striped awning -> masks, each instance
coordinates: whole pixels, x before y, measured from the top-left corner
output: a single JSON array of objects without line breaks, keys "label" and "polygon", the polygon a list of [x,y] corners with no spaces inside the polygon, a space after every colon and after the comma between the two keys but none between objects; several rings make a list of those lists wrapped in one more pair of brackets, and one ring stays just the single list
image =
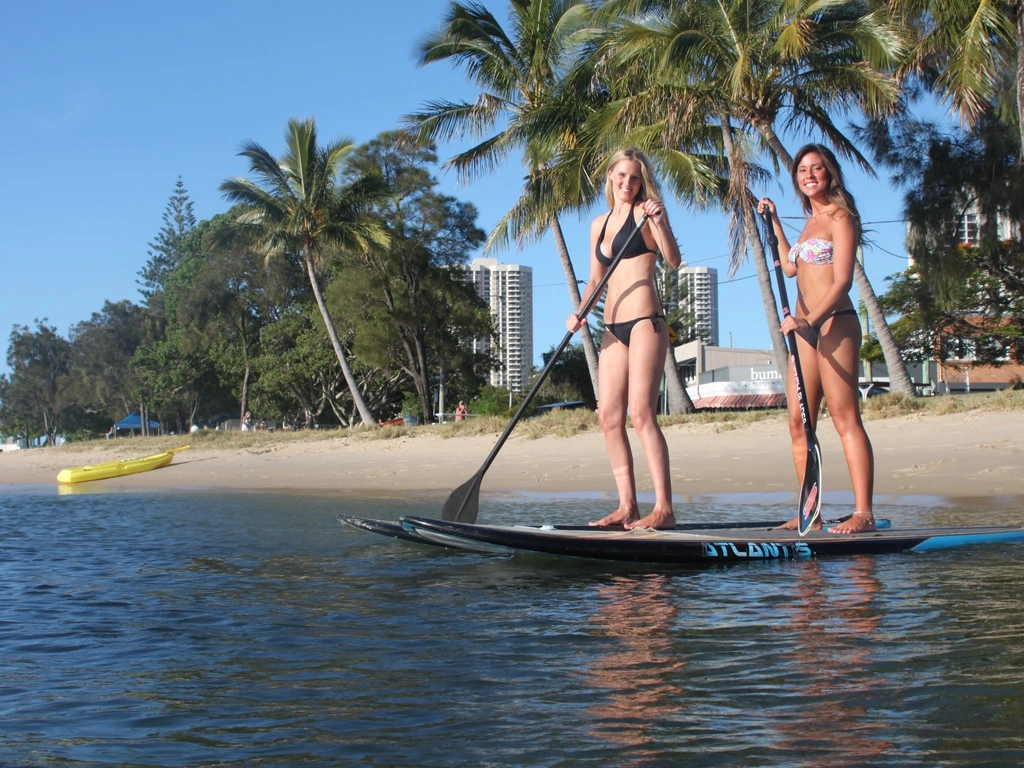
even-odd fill
[{"label": "striped awning", "polygon": [[747,409],[784,408],[786,404],[786,394],[730,394],[697,399],[693,401],[696,409]]}]

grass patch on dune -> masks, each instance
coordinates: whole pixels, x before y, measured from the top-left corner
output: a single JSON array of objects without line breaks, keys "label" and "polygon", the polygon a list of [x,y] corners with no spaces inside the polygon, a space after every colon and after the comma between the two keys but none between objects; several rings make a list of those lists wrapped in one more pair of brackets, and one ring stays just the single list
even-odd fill
[{"label": "grass patch on dune", "polygon": [[692,414],[679,414],[660,417],[659,421],[664,427],[679,425],[689,426],[700,425],[710,425],[715,432],[729,431],[760,422],[785,420],[786,412],[782,409],[772,409],[770,410],[719,411],[698,411]]},{"label": "grass patch on dune", "polygon": [[862,413],[865,420],[903,417],[917,414],[934,416],[973,412],[995,412],[1024,410],[1024,390],[1005,389],[994,392],[988,392],[965,395],[944,395],[929,397],[910,397],[897,393],[888,394],[870,398],[862,406]]}]

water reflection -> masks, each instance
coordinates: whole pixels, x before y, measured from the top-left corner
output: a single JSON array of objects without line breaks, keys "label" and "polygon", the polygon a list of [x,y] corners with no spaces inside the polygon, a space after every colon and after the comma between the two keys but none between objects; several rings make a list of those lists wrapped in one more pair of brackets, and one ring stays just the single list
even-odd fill
[{"label": "water reflection", "polygon": [[893,749],[895,745],[883,737],[885,726],[868,707],[875,698],[874,691],[887,687],[888,679],[880,673],[872,657],[882,612],[877,600],[882,587],[876,575],[877,559],[867,555],[832,560],[800,563],[800,574],[794,585],[794,609],[788,626],[801,692],[797,706],[782,709],[776,725],[783,747],[797,754],[808,749],[808,741],[820,743],[823,731],[834,748],[828,750],[830,765],[866,765]]},{"label": "water reflection", "polygon": [[653,734],[662,723],[679,716],[680,702],[684,701],[683,690],[677,682],[684,677],[684,662],[678,658],[670,631],[679,610],[668,587],[668,576],[660,574],[646,577],[620,577],[598,588],[595,597],[597,609],[589,621],[602,636],[611,640],[611,652],[598,656],[585,672],[586,684],[594,688],[596,704],[587,711],[596,721],[589,731],[590,736],[603,740],[615,747],[629,750],[630,756],[616,761],[619,766],[639,766],[658,758],[664,745]]}]

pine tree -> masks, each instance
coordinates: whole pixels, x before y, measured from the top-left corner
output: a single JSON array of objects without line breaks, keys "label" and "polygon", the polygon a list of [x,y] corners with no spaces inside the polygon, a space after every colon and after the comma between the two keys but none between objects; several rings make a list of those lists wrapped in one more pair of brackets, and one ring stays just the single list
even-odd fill
[{"label": "pine tree", "polygon": [[193,206],[180,176],[163,214],[164,224],[154,242],[150,243],[149,259],[144,268],[137,273],[141,279],[137,281],[141,286],[140,292],[148,300],[158,293],[163,291],[167,275],[176,267],[182,256],[182,242],[197,223],[193,211]]}]

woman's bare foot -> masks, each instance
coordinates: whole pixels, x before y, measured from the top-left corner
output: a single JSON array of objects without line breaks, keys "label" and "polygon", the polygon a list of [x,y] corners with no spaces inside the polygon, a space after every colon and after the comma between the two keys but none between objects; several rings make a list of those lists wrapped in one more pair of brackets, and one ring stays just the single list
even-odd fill
[{"label": "woman's bare foot", "polygon": [[671,510],[663,511],[655,510],[650,514],[639,520],[634,523],[624,525],[628,530],[641,529],[672,530],[676,528],[676,520]]},{"label": "woman's bare foot", "polygon": [[854,512],[848,519],[829,528],[829,532],[840,534],[851,534],[871,532],[876,531],[876,525],[872,512]]},{"label": "woman's bare foot", "polygon": [[590,522],[589,525],[595,527],[602,527],[621,526],[629,530],[630,525],[639,519],[639,511],[635,509],[624,512],[621,508],[597,521]]},{"label": "woman's bare foot", "polygon": [[[777,527],[776,530],[782,530],[799,531],[799,517],[794,517],[793,519]],[[808,530],[821,530],[823,526],[819,516],[812,524]]]}]

